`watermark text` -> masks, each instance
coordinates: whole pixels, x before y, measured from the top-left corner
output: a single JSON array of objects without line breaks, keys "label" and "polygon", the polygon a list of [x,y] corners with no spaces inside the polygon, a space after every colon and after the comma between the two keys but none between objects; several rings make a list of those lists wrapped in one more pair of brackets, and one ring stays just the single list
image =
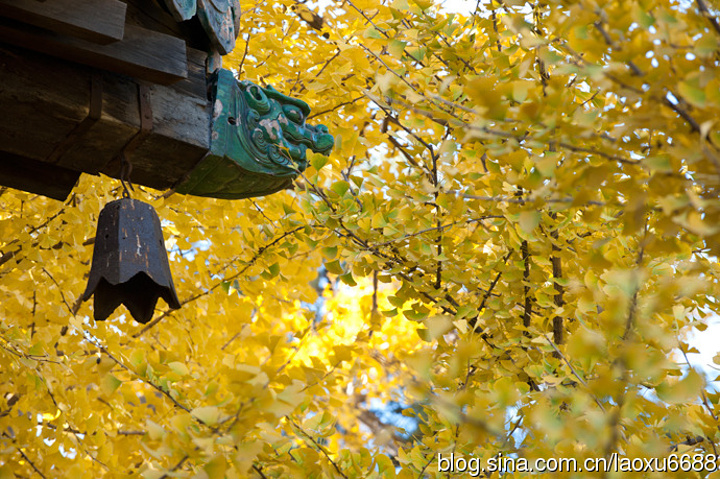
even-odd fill
[{"label": "watermark text", "polygon": [[636,458],[622,457],[613,452],[609,457],[591,457],[582,459],[572,458],[540,458],[530,459],[514,456],[507,456],[500,453],[485,460],[479,457],[459,455],[454,453],[446,454],[438,453],[437,458],[438,472],[465,474],[471,477],[480,477],[494,472],[509,473],[517,472],[540,473],[580,472],[713,472],[720,469],[720,457],[713,454],[672,454],[666,457]]}]

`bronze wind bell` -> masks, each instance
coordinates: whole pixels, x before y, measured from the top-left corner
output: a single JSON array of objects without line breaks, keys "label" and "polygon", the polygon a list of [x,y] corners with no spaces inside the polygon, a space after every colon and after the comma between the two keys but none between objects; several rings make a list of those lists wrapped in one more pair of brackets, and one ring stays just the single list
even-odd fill
[{"label": "bronze wind bell", "polygon": [[90,273],[87,287],[82,297],[84,302],[94,295],[94,320],[105,320],[121,304],[125,305],[134,319],[143,324],[151,321],[158,298],[162,297],[171,309],[177,309],[181,306],[173,283],[159,217],[151,205],[131,198],[128,191],[130,163],[123,157],[121,181],[123,186],[123,198],[108,203],[100,212]]}]

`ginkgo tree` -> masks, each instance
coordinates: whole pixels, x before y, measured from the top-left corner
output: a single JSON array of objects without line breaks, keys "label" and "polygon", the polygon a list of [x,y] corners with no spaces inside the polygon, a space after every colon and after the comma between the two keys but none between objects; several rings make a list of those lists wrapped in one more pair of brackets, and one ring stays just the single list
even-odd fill
[{"label": "ginkgo tree", "polygon": [[[139,189],[134,197],[152,203],[162,218],[181,310],[159,308],[150,324],[138,325],[121,308],[105,322],[92,321],[92,304],[80,302],[90,264],[95,223],[101,206],[122,194],[117,180],[84,175],[65,204],[3,187],[0,193],[0,477],[230,477],[443,477],[437,455],[488,460],[499,456],[518,458],[654,458],[699,454],[703,465],[637,477],[712,477],[720,440],[720,396],[689,357],[688,333],[705,330],[718,304],[720,230],[720,5],[704,0],[551,1],[481,0],[470,14],[452,13],[428,0],[347,0],[320,5],[283,0],[244,4],[239,46],[224,61],[240,78],[269,84],[312,105],[312,121],[327,124],[337,143],[330,157],[315,155],[292,189],[262,198],[228,202]],[[556,477],[625,477],[627,472],[555,472]],[[387,419],[391,407],[409,420]],[[534,477],[536,473],[515,471],[513,477]]]}]

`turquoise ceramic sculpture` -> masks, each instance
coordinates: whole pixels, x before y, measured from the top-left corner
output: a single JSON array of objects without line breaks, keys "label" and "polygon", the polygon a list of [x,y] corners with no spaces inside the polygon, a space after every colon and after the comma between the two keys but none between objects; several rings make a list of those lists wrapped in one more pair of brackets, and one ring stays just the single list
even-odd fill
[{"label": "turquoise ceramic sculpture", "polygon": [[164,0],[167,8],[177,22],[187,21],[197,16],[213,47],[222,55],[226,55],[232,51],[239,33],[240,7],[238,0]]},{"label": "turquoise ceramic sculpture", "polygon": [[328,155],[334,144],[334,139],[324,125],[312,126],[305,123],[310,111],[309,106],[301,100],[284,95],[270,87],[264,88],[247,81],[237,81],[231,71],[221,69],[215,74],[212,84],[213,115],[210,151],[181,184],[175,188],[178,193],[229,199],[236,199],[266,195],[287,188],[307,165],[306,150]]}]

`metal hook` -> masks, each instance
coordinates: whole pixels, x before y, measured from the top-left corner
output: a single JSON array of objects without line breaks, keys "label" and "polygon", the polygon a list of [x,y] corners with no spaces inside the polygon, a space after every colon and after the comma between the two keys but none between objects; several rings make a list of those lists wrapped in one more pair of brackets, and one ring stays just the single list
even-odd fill
[{"label": "metal hook", "polygon": [[120,154],[120,178],[123,188],[123,198],[130,198],[130,191],[135,191],[132,183],[130,177],[133,168],[131,163],[128,159],[145,140],[152,130],[153,121],[153,117],[150,99],[150,87],[144,84],[138,84],[138,96],[140,116],[140,129],[124,146]]},{"label": "metal hook", "polygon": [[120,180],[123,188],[123,192],[122,194],[123,198],[130,198],[130,191],[135,191],[132,183],[130,180],[130,176],[132,172],[132,164],[127,158],[124,151],[121,155],[121,161]]}]

